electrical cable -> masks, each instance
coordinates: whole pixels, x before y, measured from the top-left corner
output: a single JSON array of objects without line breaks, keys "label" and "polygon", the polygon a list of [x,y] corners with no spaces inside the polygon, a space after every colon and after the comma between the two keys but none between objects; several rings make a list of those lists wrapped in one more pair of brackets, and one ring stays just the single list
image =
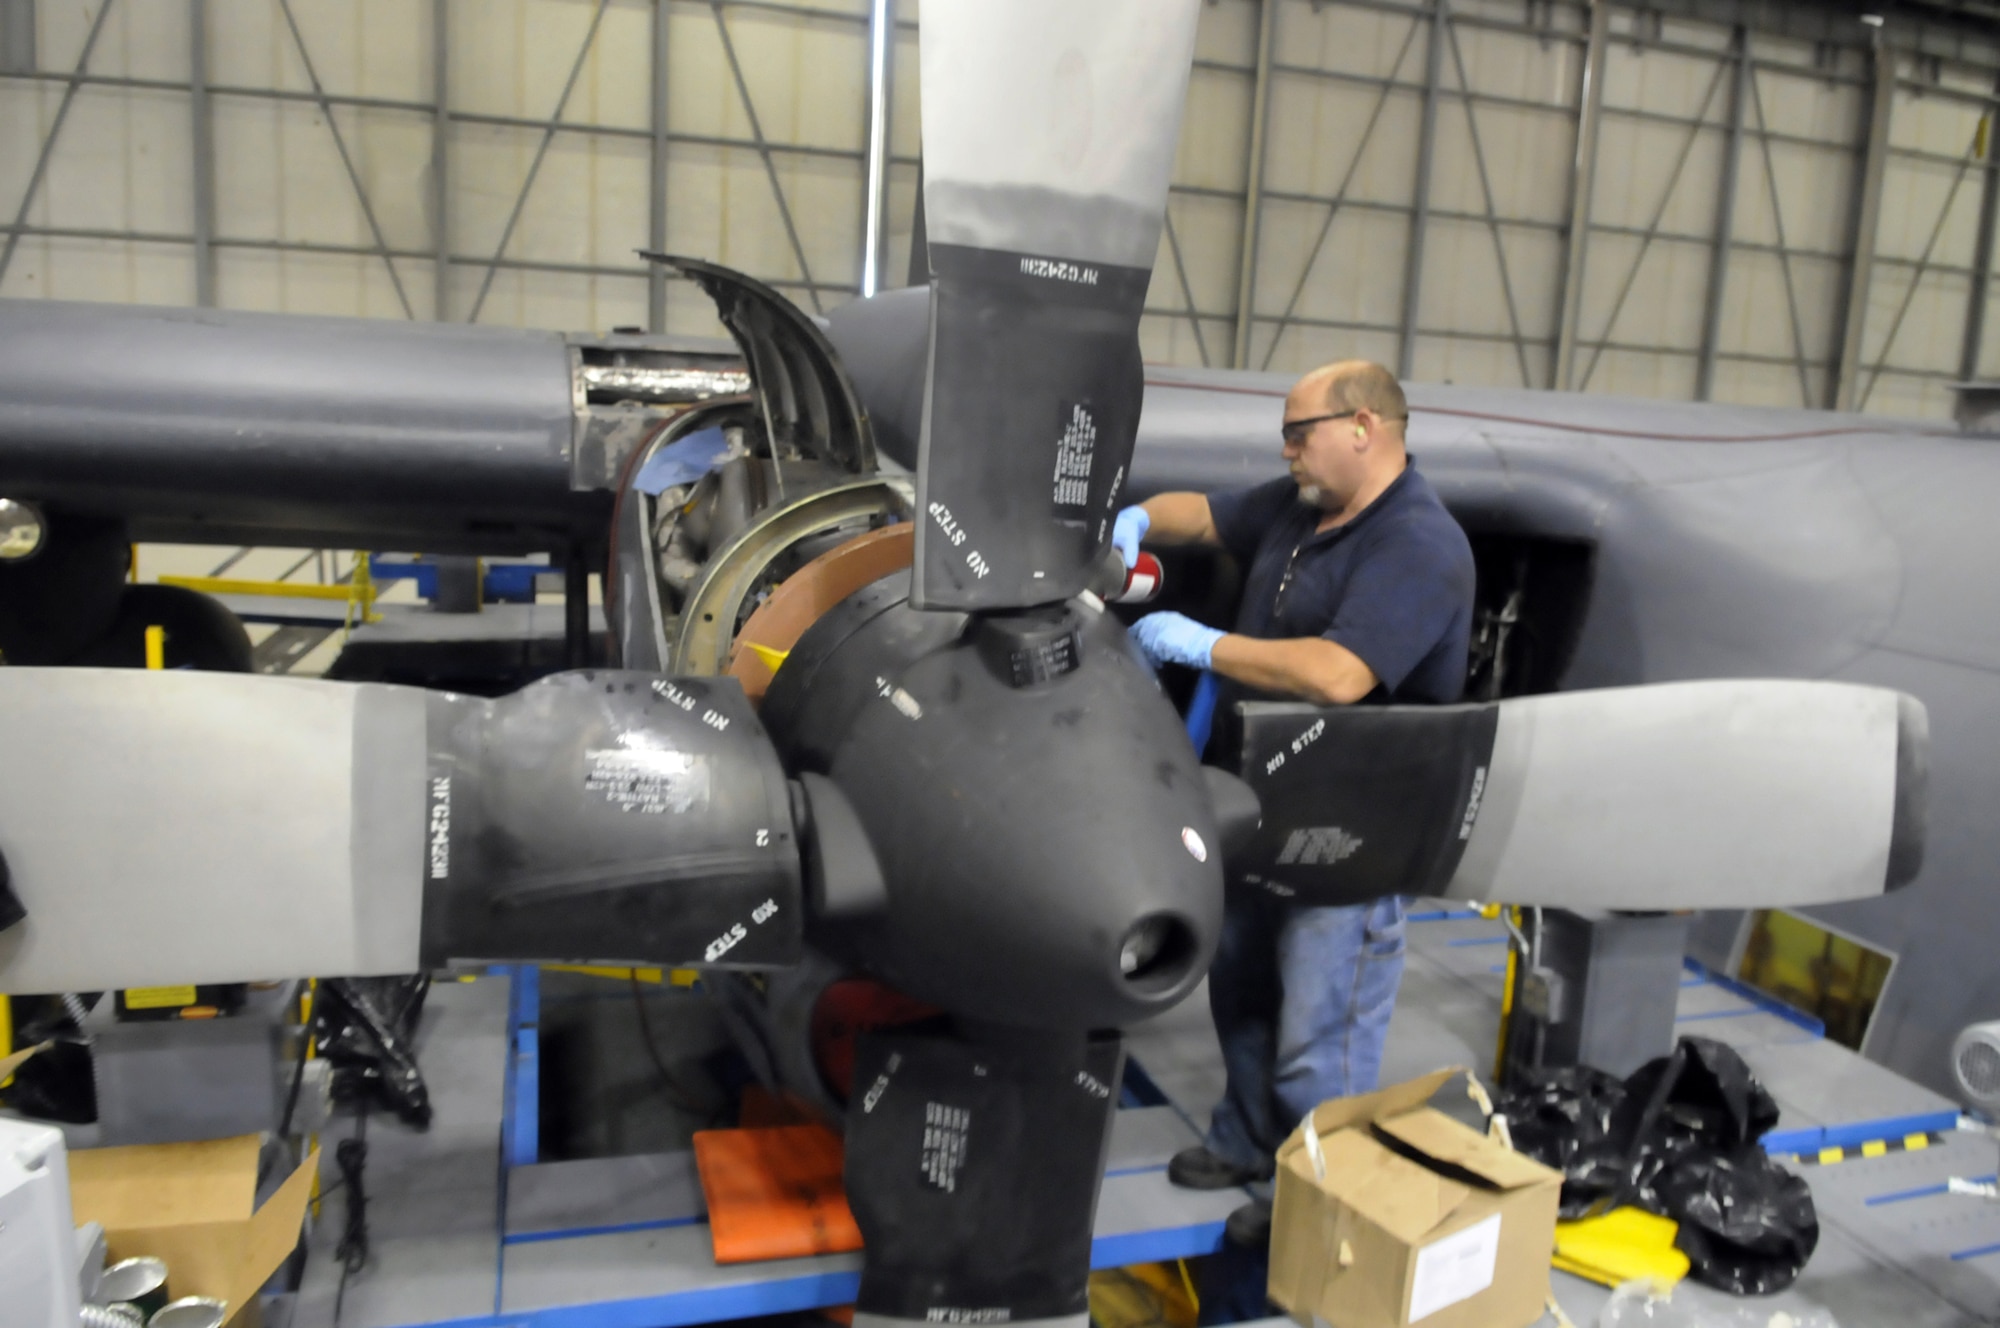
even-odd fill
[{"label": "electrical cable", "polygon": [[359,1111],[355,1136],[340,1142],[336,1149],[335,1160],[341,1175],[340,1186],[346,1187],[346,1216],[341,1236],[334,1252],[342,1270],[337,1290],[333,1318],[335,1328],[340,1322],[348,1279],[366,1265],[370,1252],[366,1212],[367,1198],[363,1182],[367,1155],[366,1132],[367,1104],[364,1098]]},{"label": "electrical cable", "polygon": [[697,1118],[712,1126],[717,1123],[718,1112],[702,1109],[682,1085],[674,1077],[656,1047],[639,980],[635,971],[630,976],[629,981],[639,1025],[641,1040],[670,1104],[683,1113]]}]

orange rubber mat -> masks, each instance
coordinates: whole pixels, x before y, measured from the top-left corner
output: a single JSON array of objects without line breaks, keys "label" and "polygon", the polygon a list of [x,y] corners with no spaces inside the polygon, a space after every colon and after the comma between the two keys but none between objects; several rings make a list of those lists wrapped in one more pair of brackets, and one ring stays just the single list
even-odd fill
[{"label": "orange rubber mat", "polygon": [[854,1251],[862,1248],[862,1237],[844,1195],[842,1143],[839,1136],[821,1124],[701,1132],[693,1135],[693,1148],[706,1201],[716,1263],[729,1264]]}]

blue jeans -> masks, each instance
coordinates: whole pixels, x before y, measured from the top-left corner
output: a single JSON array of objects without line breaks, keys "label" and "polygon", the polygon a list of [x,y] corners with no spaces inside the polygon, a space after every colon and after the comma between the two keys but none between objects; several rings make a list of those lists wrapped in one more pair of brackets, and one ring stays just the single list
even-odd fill
[{"label": "blue jeans", "polygon": [[1383,1047],[1405,959],[1405,917],[1402,899],[1391,897],[1356,906],[1293,907],[1256,888],[1236,887],[1229,892],[1219,946],[1208,977],[1212,1017],[1221,1043],[1227,1078],[1225,1094],[1215,1110],[1205,1146],[1217,1157],[1240,1168],[1268,1170],[1277,1148],[1307,1113],[1327,1099],[1372,1091],[1377,1085]]}]

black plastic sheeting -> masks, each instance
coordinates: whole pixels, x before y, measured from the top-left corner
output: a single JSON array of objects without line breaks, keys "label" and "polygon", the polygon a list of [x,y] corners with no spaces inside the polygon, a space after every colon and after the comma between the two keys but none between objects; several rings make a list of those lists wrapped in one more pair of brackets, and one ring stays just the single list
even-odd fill
[{"label": "black plastic sheeting", "polygon": [[320,982],[316,1013],[318,1050],[333,1064],[333,1100],[343,1106],[385,1108],[416,1129],[428,1128],[432,1113],[426,1083],[416,1060],[414,1038],[429,986],[427,975],[327,980]]},{"label": "black plastic sheeting", "polygon": [[[15,1048],[38,1046],[42,1048],[15,1072],[11,1084],[0,1092],[0,1105],[27,1119],[85,1125],[97,1119],[95,1080],[91,1049],[62,998],[50,995],[18,995],[11,997]],[[85,1007],[95,1004],[94,994],[79,997]]]},{"label": "black plastic sheeting", "polygon": [[1698,1282],[1737,1294],[1769,1294],[1788,1287],[1805,1267],[1818,1241],[1818,1224],[1809,1185],[1771,1159],[1758,1141],[1778,1122],[1778,1107],[1734,1049],[1708,1038],[1683,1037],[1672,1054],[1648,1063],[1623,1080],[1586,1066],[1528,1072],[1522,1084],[1504,1094],[1497,1107],[1508,1119],[1517,1149],[1564,1173],[1560,1213],[1569,1220],[1630,1204],[1667,1217],[1680,1225],[1676,1244],[1691,1259],[1690,1275]]}]

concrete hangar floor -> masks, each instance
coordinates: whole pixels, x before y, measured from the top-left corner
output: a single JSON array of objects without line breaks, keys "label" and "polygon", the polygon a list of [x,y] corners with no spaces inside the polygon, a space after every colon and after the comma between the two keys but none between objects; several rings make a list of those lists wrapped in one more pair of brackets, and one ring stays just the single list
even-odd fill
[{"label": "concrete hangar floor", "polygon": [[[341,1288],[335,1196],[317,1230],[290,1328],[332,1328],[338,1296],[341,1328],[632,1326],[798,1317],[852,1300],[859,1263],[851,1254],[721,1268],[713,1260],[687,1139],[702,1113],[666,1108],[626,984],[546,974],[532,1003],[529,983],[498,974],[436,988],[426,1013],[420,1049],[437,1113],[430,1132],[418,1136],[379,1116],[369,1123],[373,1263]],[[1770,1312],[1829,1310],[1844,1328],[1935,1328],[2000,1322],[2000,1206],[1945,1191],[1948,1177],[1991,1178],[1997,1155],[1988,1135],[1956,1129],[1957,1105],[1818,1035],[1812,1027],[1692,968],[1681,981],[1675,1027],[1735,1046],[1781,1106],[1772,1146],[1810,1180],[1822,1229],[1816,1254],[1796,1285],[1775,1297],[1733,1303]],[[1165,1182],[1166,1159],[1195,1138],[1222,1086],[1222,1064],[1201,991],[1169,1013],[1131,1032],[1129,1056],[1158,1097],[1120,1110],[1108,1162],[1093,1262],[1100,1267],[1205,1254],[1220,1247],[1223,1220],[1244,1194],[1179,1192]],[[1443,1065],[1490,1065],[1499,1023],[1504,934],[1499,924],[1444,905],[1413,903],[1408,965],[1389,1038],[1382,1080],[1391,1083]],[[701,1060],[726,1042],[698,995],[656,986],[646,1000],[648,1030],[667,1073],[698,1095]],[[1558,1271],[1551,1290],[1575,1325],[1594,1324],[1608,1290]],[[1684,1283],[1675,1300],[1724,1309],[1732,1298]],[[563,1091],[538,1095],[534,1081],[561,1066]],[[562,1105],[588,1096],[599,1105],[587,1113]],[[522,1109],[533,1098],[552,1112]]]}]

